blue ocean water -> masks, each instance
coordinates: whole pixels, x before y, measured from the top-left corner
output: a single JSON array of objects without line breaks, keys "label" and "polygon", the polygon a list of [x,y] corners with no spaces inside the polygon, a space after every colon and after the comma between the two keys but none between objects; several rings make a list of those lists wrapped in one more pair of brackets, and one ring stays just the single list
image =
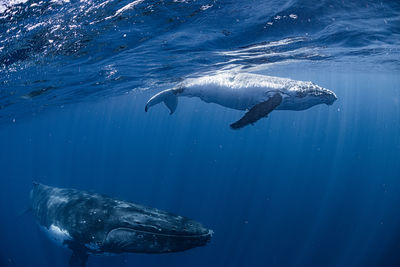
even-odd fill
[{"label": "blue ocean water", "polygon": [[[23,212],[29,205],[29,194],[33,180],[59,187],[70,187],[102,193],[187,216],[201,222],[215,232],[209,245],[180,253],[157,255],[136,254],[90,257],[87,266],[400,266],[400,3],[396,1],[219,1],[73,0],[36,1],[0,1],[0,266],[67,266],[70,251],[52,244],[40,231],[32,215]],[[194,99],[182,99],[175,114],[169,115],[165,107],[157,106],[145,114],[144,105],[152,95],[188,77],[201,77],[218,71],[244,71],[313,82],[335,92],[339,98],[332,106],[320,105],[304,111],[274,111],[265,119],[238,131],[231,130],[228,125],[240,118],[244,113]]]}]

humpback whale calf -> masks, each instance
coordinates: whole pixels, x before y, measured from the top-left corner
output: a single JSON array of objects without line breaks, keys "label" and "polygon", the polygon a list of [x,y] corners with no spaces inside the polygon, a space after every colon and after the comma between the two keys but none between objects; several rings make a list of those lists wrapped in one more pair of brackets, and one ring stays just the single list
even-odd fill
[{"label": "humpback whale calf", "polygon": [[200,223],[184,217],[175,215],[156,209],[135,204],[130,202],[118,200],[99,194],[70,189],[52,187],[37,183],[34,183],[31,193],[31,209],[40,226],[54,241],[72,250],[72,255],[69,261],[69,266],[85,266],[89,254],[99,255],[103,254],[132,253],[165,253],[182,251],[196,247],[206,245],[211,238],[213,232],[203,227]]},{"label": "humpback whale calf", "polygon": [[241,119],[230,125],[232,129],[238,129],[255,122],[264,117],[274,110],[304,110],[319,104],[323,104],[331,105],[337,98],[334,93],[311,82],[297,81],[289,79],[249,73],[241,73],[237,74],[229,73],[224,73],[211,76],[206,76],[198,78],[190,78],[185,80],[174,88],[165,90],[157,94],[150,98],[145,107],[146,113],[150,107],[163,101],[169,109],[171,115],[176,109],[179,96],[198,97],[202,100],[208,103],[215,103],[228,108],[247,111]]}]

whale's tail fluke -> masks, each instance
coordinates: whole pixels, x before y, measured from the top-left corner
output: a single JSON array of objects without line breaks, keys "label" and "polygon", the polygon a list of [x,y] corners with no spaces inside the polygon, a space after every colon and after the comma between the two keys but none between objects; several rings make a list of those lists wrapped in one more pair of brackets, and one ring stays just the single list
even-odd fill
[{"label": "whale's tail fluke", "polygon": [[168,89],[158,93],[149,99],[149,100],[146,104],[145,109],[146,113],[150,107],[162,102],[167,106],[170,111],[170,114],[173,114],[176,109],[178,102],[178,98],[177,96],[178,90],[174,89]]}]

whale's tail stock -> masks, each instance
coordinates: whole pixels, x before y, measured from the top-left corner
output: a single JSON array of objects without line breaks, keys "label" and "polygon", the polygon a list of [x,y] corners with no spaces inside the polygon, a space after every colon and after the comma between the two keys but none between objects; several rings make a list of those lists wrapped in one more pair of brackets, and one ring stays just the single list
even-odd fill
[{"label": "whale's tail stock", "polygon": [[146,104],[145,109],[146,113],[150,107],[162,102],[167,106],[170,111],[170,114],[173,114],[176,109],[178,103],[178,99],[177,95],[179,91],[180,90],[174,89],[168,89],[158,93],[149,99],[147,103]]}]

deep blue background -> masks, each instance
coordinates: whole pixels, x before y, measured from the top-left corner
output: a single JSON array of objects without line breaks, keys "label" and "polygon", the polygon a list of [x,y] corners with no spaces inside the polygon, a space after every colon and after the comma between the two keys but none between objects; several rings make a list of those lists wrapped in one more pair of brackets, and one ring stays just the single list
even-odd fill
[{"label": "deep blue background", "polygon": [[[111,257],[90,257],[88,266],[352,266],[400,266],[400,25],[400,2],[367,0],[340,1],[324,0],[250,0],[242,1],[212,0],[147,0],[130,5],[132,0],[43,1],[37,0],[0,1],[0,266],[67,266],[70,251],[52,244],[39,230],[32,215],[24,212],[29,206],[29,194],[33,180],[59,187],[70,187],[102,193],[187,216],[201,222],[216,232],[208,246],[170,255],[144,255],[134,254]],[[277,111],[252,126],[234,132],[228,125],[240,118],[244,113],[193,99],[180,99],[177,111],[171,116],[162,104],[145,113],[143,107],[150,96],[188,77],[208,75],[221,70],[247,71],[314,82],[335,92],[339,98],[332,106],[320,105],[304,111]]]},{"label": "deep blue background", "polygon": [[277,111],[255,125],[239,131],[230,130],[229,123],[240,117],[242,113],[192,99],[181,98],[176,114],[170,116],[164,106],[158,106],[146,114],[142,109],[153,90],[112,98],[94,103],[82,103],[43,113],[35,118],[18,121],[0,130],[1,193],[0,256],[7,266],[66,266],[70,252],[54,245],[39,231],[31,215],[19,215],[29,204],[28,194],[33,180],[59,187],[71,187],[103,193],[188,216],[201,222],[216,232],[212,240],[206,247],[169,255],[127,255],[112,257],[90,257],[88,266],[327,266],[399,266],[400,215],[398,211],[400,200],[400,93],[398,89],[400,78],[394,73],[354,73],[326,71],[313,72],[283,66],[262,73],[286,77],[312,81],[336,92],[339,100],[332,106],[317,106],[303,112]]}]

